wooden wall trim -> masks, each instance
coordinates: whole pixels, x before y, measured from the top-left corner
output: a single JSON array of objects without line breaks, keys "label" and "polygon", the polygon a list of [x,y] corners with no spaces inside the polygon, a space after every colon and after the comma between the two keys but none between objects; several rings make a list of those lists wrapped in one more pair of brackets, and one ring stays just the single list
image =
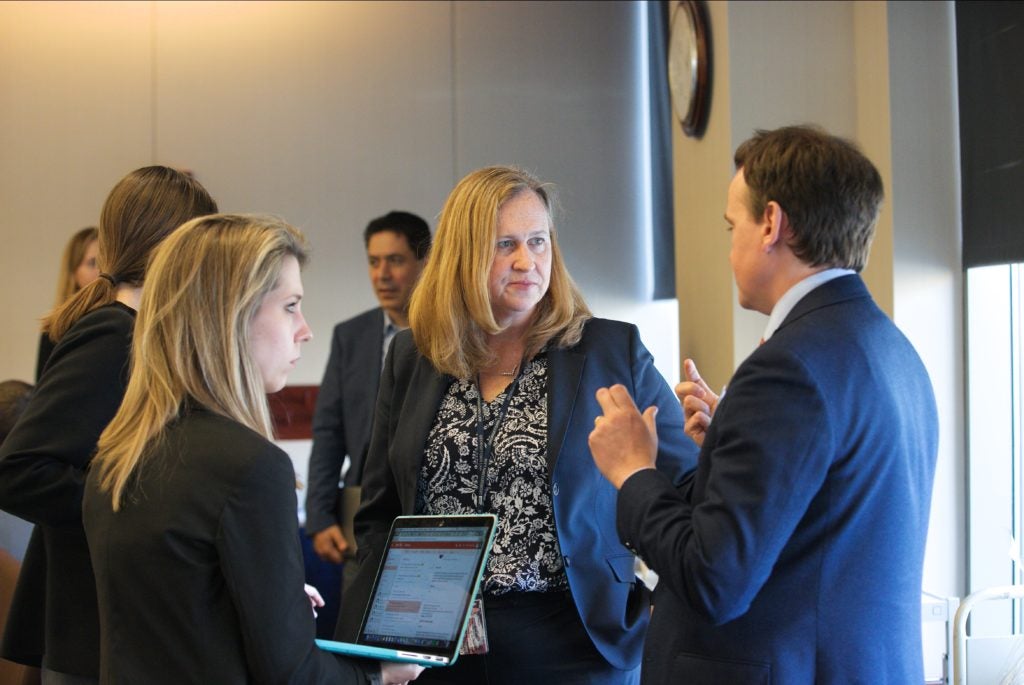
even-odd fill
[{"label": "wooden wall trim", "polygon": [[312,420],[319,388],[318,384],[289,386],[276,393],[267,396],[273,422],[275,437],[282,440],[299,440],[312,438]]}]

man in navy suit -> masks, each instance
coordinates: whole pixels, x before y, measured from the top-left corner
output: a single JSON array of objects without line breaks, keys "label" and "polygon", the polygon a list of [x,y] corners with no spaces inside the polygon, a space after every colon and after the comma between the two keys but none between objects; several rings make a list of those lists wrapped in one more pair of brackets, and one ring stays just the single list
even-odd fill
[{"label": "man in navy suit", "polygon": [[808,126],[759,132],[738,148],[725,213],[731,235],[730,259],[742,307],[770,315],[763,342],[737,369],[724,395],[716,396],[701,379],[691,359],[683,363],[688,379],[675,388],[683,402],[687,434],[702,446],[696,471],[678,489],[652,466],[657,440],[652,409],[641,414],[622,385],[596,391],[604,415],[597,418],[589,443],[598,468],[618,490],[617,527],[624,544],[638,553],[660,576],[644,655],[642,683],[660,683],[900,683],[923,683],[920,598],[921,578],[937,445],[937,417],[931,381],[914,348],[873,301],[858,273],[866,263],[883,192],[878,170],[850,143]]},{"label": "man in navy suit", "polygon": [[[342,488],[360,486],[364,458],[368,445],[383,358],[395,333],[408,327],[407,308],[413,288],[423,268],[431,242],[430,230],[425,220],[410,212],[392,211],[369,222],[364,232],[370,281],[380,306],[338,324],[333,331],[330,355],[318,395],[313,421],[313,445],[309,464],[305,530],[312,540],[314,551],[322,560],[336,564],[352,557],[341,528]],[[335,625],[330,601],[322,623],[328,637]],[[356,564],[348,562],[344,571],[346,579],[352,576]],[[334,593],[323,587],[326,599]]]}]

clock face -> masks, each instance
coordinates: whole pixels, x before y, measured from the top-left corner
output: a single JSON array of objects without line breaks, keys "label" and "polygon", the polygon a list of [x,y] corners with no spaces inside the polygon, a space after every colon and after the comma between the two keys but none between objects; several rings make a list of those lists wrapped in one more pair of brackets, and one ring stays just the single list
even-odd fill
[{"label": "clock face", "polygon": [[675,4],[670,25],[670,38],[668,52],[668,79],[673,107],[686,136],[700,137],[705,122],[708,103],[709,66],[708,59],[708,34],[703,8],[694,0],[682,0]]},{"label": "clock face", "polygon": [[694,104],[697,85],[698,57],[696,31],[690,14],[680,2],[676,7],[671,20],[668,65],[668,75],[673,105],[680,120],[686,120],[690,115]]}]

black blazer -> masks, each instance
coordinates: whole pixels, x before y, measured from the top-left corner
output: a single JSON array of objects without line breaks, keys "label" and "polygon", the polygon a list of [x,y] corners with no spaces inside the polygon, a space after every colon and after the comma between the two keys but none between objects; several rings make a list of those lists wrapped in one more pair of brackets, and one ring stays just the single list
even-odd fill
[{"label": "black blazer", "polygon": [[306,503],[306,533],[311,535],[338,523],[338,487],[341,468],[347,454],[351,463],[346,479],[347,485],[360,485],[363,463],[369,442],[374,406],[378,390],[381,367],[384,317],[382,309],[375,308],[338,324],[333,331],[330,354],[318,395],[313,421],[313,443],[308,469]]},{"label": "black blazer", "polygon": [[0,508],[36,524],[23,564],[4,634],[2,655],[12,661],[45,667],[63,673],[95,677],[99,672],[98,621],[94,581],[81,520],[81,502],[86,467],[92,457],[100,434],[115,414],[126,388],[131,335],[136,312],[123,304],[113,302],[82,317],[57,344],[25,412],[0,449]]},{"label": "black blazer", "polygon": [[35,380],[37,384],[41,377],[46,364],[55,347],[55,343],[51,341],[50,337],[47,333],[43,332],[40,336],[38,348],[35,375]]},{"label": "black blazer", "polygon": [[95,572],[102,628],[101,682],[150,685],[276,683],[361,685],[367,680],[361,667],[315,647],[315,620],[305,591],[303,559],[296,527],[295,472],[289,457],[271,442],[231,419],[196,408],[170,424],[142,464],[119,512],[113,512],[110,493],[99,492],[97,468],[89,473],[82,512]]}]

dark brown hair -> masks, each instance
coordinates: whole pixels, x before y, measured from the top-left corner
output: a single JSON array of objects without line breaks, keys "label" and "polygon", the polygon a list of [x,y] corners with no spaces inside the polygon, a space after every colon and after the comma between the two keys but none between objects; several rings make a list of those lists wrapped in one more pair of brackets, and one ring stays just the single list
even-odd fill
[{"label": "dark brown hair", "polygon": [[748,208],[754,218],[762,217],[768,202],[775,201],[787,215],[793,233],[788,243],[796,256],[809,265],[848,268],[859,272],[866,264],[884,191],[879,172],[853,143],[812,126],[792,126],[771,130],[760,130],[737,148],[734,158],[737,169],[742,169],[749,191]]},{"label": "dark brown hair", "polygon": [[142,284],[147,263],[151,252],[171,231],[192,218],[217,212],[217,205],[200,183],[187,174],[165,166],[149,166],[132,171],[114,186],[102,208],[99,227],[99,261],[104,275],[83,288],[53,312],[44,322],[44,329],[55,343],[80,318],[94,309],[114,301],[116,297],[116,285],[123,282],[137,287]]}]

